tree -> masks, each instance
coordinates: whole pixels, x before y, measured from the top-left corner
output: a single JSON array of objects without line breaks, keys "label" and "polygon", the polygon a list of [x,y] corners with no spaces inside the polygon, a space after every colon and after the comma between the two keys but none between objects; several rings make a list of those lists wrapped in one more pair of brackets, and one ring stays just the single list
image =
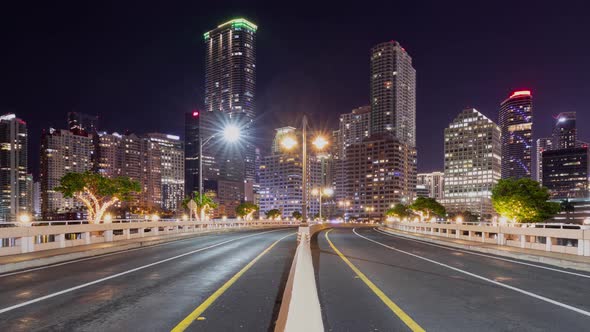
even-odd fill
[{"label": "tree", "polygon": [[190,210],[191,214],[193,211],[189,208],[190,201],[193,201],[196,208],[194,211],[195,217],[202,221],[205,220],[205,216],[208,210],[217,208],[217,204],[208,196],[204,194],[200,195],[195,191],[192,198],[188,197],[185,198],[182,203],[183,207]]},{"label": "tree", "polygon": [[268,219],[275,219],[281,217],[282,214],[280,210],[276,209],[272,209],[268,211],[265,214]]},{"label": "tree", "polygon": [[418,197],[414,202],[408,208],[419,213],[423,218],[426,214],[426,219],[430,219],[431,214],[440,217],[446,216],[446,209],[439,203],[435,199],[427,197]]},{"label": "tree", "polygon": [[385,212],[385,216],[390,217],[396,217],[400,219],[402,219],[408,217],[412,215],[411,211],[408,208],[408,206],[400,203],[394,205],[394,207],[389,209]]},{"label": "tree", "polygon": [[65,198],[75,198],[81,201],[86,207],[88,211],[88,219],[89,223],[100,223],[108,208],[120,201],[126,201],[131,198],[131,194],[141,192],[141,187],[140,183],[127,177],[108,178],[96,173],[87,171],[83,173],[68,173],[60,179],[60,185],[53,190],[62,193]]},{"label": "tree", "polygon": [[547,188],[543,187],[536,181],[526,178],[519,179],[501,179],[492,191],[492,201],[494,208],[501,216],[517,222],[540,222],[550,218],[560,210],[560,204],[548,201],[550,196]]},{"label": "tree", "polygon": [[301,212],[297,211],[295,211],[292,213],[292,217],[296,220],[300,220],[302,219],[302,215]]},{"label": "tree", "polygon": [[236,213],[239,217],[243,217],[245,220],[249,220],[254,213],[259,210],[259,206],[255,204],[250,202],[245,202],[243,203],[242,203],[236,207]]}]

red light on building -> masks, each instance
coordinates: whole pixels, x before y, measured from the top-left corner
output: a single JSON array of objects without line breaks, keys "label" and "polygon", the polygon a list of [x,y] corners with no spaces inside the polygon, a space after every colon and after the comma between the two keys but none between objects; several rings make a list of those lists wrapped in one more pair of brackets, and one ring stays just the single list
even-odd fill
[{"label": "red light on building", "polygon": [[511,98],[519,96],[531,96],[531,91],[529,90],[524,90],[520,91],[517,91],[513,92],[513,94],[509,97]]},{"label": "red light on building", "polygon": [[199,111],[193,111],[192,116],[194,117],[198,117],[199,115]]}]

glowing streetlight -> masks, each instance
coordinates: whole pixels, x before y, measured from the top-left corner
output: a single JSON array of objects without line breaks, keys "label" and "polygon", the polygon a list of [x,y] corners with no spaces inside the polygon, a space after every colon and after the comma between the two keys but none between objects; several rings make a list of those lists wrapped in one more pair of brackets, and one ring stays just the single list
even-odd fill
[{"label": "glowing streetlight", "polygon": [[291,136],[286,136],[282,138],[280,143],[282,147],[286,149],[286,150],[290,150],[294,148],[297,144],[297,142],[295,138]]},{"label": "glowing streetlight", "polygon": [[[229,124],[224,125],[225,126],[220,133],[216,133],[204,140],[199,134],[199,183],[199,199],[202,199],[203,191],[203,147],[208,143],[214,138],[219,136],[219,134],[222,134],[222,138],[229,143],[234,143],[238,141],[241,137],[241,131],[240,127],[235,124]],[[200,116],[199,112],[193,112],[193,117],[198,117]],[[201,213],[201,220],[205,216]]]},{"label": "glowing streetlight", "polygon": [[322,150],[329,144],[326,138],[322,136],[317,136],[312,143],[318,150]]},{"label": "glowing streetlight", "polygon": [[20,214],[19,217],[19,222],[24,223],[28,223],[32,220],[31,219],[30,215],[29,215],[25,213],[26,214]]},{"label": "glowing streetlight", "polygon": [[151,219],[153,220],[151,221],[157,221],[161,218],[156,214],[153,214]]},{"label": "glowing streetlight", "polygon": [[241,136],[241,131],[239,127],[233,124],[228,124],[223,130],[223,136],[224,140],[231,143],[235,142],[239,140]]},{"label": "glowing streetlight", "polygon": [[185,213],[184,215],[183,213],[182,218],[183,221],[187,221],[188,219],[188,217]]},{"label": "glowing streetlight", "polygon": [[104,223],[111,223],[112,221],[112,215],[107,213],[106,215],[105,213],[104,219]]}]

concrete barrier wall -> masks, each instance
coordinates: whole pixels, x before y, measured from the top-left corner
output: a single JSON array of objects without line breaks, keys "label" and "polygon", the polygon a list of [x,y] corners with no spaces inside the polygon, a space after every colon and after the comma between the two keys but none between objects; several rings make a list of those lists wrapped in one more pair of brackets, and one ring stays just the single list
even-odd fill
[{"label": "concrete barrier wall", "polygon": [[[198,232],[206,230],[231,228],[260,227],[294,226],[290,223],[258,220],[250,221],[211,221],[207,222],[187,221],[144,221],[140,220],[128,221],[123,220],[119,222],[99,224],[83,224],[79,222],[67,225],[55,225],[38,223],[32,224],[12,224],[13,227],[0,227],[0,256],[12,255],[20,253],[28,253],[43,250],[71,247],[88,244],[118,241],[149,236]],[[9,224],[5,224],[1,226],[12,226]]]},{"label": "concrete barrier wall", "polygon": [[[410,222],[385,222],[388,227],[408,232],[423,234],[496,244],[503,246],[507,246],[584,256],[590,256],[590,229],[583,226],[546,224],[527,224],[505,225],[481,224],[483,225],[440,223]],[[568,229],[575,226],[579,229]]]}]

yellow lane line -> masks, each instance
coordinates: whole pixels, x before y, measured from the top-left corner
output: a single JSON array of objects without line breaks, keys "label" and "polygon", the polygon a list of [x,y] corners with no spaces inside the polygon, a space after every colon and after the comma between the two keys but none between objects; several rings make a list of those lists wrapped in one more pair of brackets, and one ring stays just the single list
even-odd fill
[{"label": "yellow lane line", "polygon": [[383,302],[387,305],[394,314],[399,318],[413,331],[426,331],[420,326],[407,314],[386,295],[365,275],[342,254],[331,241],[328,235],[333,229],[331,229],[325,233],[325,237],[331,247],[336,253],[357,275],[379,298]]},{"label": "yellow lane line", "polygon": [[279,242],[285,238],[294,234],[294,233],[285,236],[279,239],[273,243],[262,252],[245,266],[230,279],[218,289],[185,318],[179,323],[170,331],[175,332],[180,332],[186,330],[195,320],[199,319],[200,315],[209,307],[228,289],[247,271],[263,256],[267,253]]}]

